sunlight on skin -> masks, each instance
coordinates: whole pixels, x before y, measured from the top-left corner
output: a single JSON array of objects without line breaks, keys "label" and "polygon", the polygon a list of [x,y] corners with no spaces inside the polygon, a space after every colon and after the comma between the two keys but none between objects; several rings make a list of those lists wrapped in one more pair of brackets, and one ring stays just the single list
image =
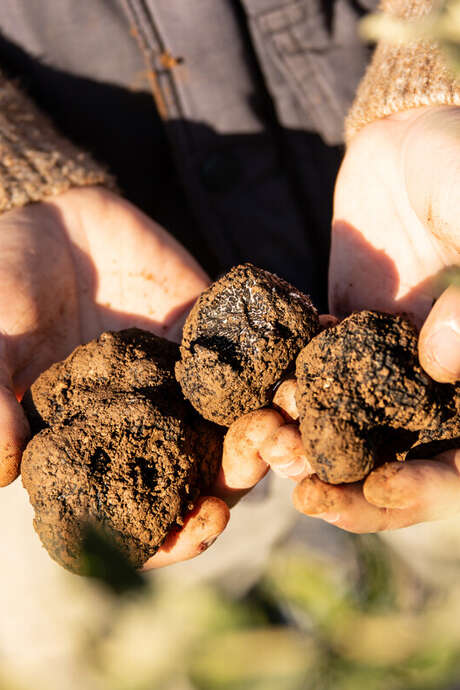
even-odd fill
[{"label": "sunlight on skin", "polygon": [[[7,485],[17,477],[21,454],[30,433],[23,411],[18,401],[42,371],[52,363],[66,357],[76,346],[97,336],[104,330],[136,326],[147,328],[160,335],[172,332],[185,311],[208,284],[208,278],[192,257],[155,223],[126,201],[102,188],[76,189],[49,200],[6,213],[1,217],[0,250],[0,369],[0,485]],[[194,548],[196,553],[224,528],[228,519],[228,508],[221,499],[210,497],[199,502],[196,514],[189,517],[184,533],[167,555],[174,561],[189,557]]]},{"label": "sunlight on skin", "polygon": [[[440,292],[437,277],[442,270],[460,262],[460,245],[446,240],[446,224],[454,222],[457,239],[458,193],[447,194],[445,190],[458,190],[458,156],[452,156],[452,148],[460,149],[460,140],[452,131],[448,138],[439,127],[439,114],[450,122],[458,119],[459,108],[421,108],[408,114],[406,118],[386,118],[365,126],[349,146],[336,183],[329,283],[331,311],[341,318],[353,310],[368,308],[407,312],[420,326]],[[442,230],[434,231],[434,218],[443,218]],[[362,192],[362,170],[366,171],[365,195]],[[426,150],[428,136],[432,151]],[[446,161],[452,161],[450,168]]]},{"label": "sunlight on skin", "polygon": [[[185,313],[196,298],[208,286],[208,278],[190,255],[156,224],[127,202],[104,189],[74,189],[45,203],[34,204],[3,215],[0,249],[0,332],[0,484],[7,485],[17,476],[21,453],[29,433],[28,425],[18,401],[37,376],[53,362],[63,359],[79,344],[90,340],[106,329],[116,330],[135,325],[178,339]],[[183,531],[172,534],[147,567],[159,567],[192,557],[202,552],[225,528],[229,517],[227,503],[232,505],[266,474],[268,466],[260,457],[259,446],[286,421],[276,410],[263,410],[237,421],[227,434],[221,471],[211,496],[203,497],[186,520]]]},{"label": "sunlight on skin", "polygon": [[159,568],[196,557],[212,545],[225,528],[230,518],[230,511],[224,501],[215,497],[203,497],[197,501],[195,509],[187,516],[182,529],[178,532],[171,532],[158,552],[144,564],[143,571]]},{"label": "sunlight on skin", "polygon": [[[57,197],[51,204],[61,212],[72,244],[75,264],[85,277],[88,287],[92,287],[92,298],[97,306],[127,314],[131,318],[136,315],[154,320],[163,330],[171,327],[181,313],[192,304],[209,283],[208,277],[189,253],[156,223],[126,201],[106,194],[95,194],[91,204],[81,204],[78,195]],[[98,231],[92,232],[92,225],[97,223]],[[87,265],[89,256],[91,260],[91,266]]]},{"label": "sunlight on skin", "polygon": [[[460,378],[460,288],[452,286],[443,292],[439,276],[445,269],[460,264],[459,212],[460,108],[421,108],[367,125],[349,146],[336,186],[329,283],[331,311],[342,318],[352,311],[363,309],[404,312],[422,329],[419,342],[420,363],[432,377],[441,382],[454,382]],[[442,454],[437,459],[410,461],[404,464],[389,463],[371,473],[364,483],[337,486],[327,484],[308,474],[296,485],[293,498],[295,507],[302,513],[322,519],[351,532],[373,532],[396,529],[425,521],[442,519],[458,514],[460,503],[459,450]],[[267,460],[283,455],[280,448],[264,449],[263,454]],[[284,469],[289,467],[288,458],[283,456]],[[300,457],[300,452],[295,444],[294,458]],[[365,194],[363,194],[363,171],[365,171]],[[296,417],[290,407],[291,422]]]},{"label": "sunlight on skin", "polygon": [[443,294],[434,306],[425,322],[420,334],[419,345],[419,357],[421,365],[432,377],[441,382],[453,383],[460,378],[460,286],[451,286]]},{"label": "sunlight on skin", "polygon": [[[225,437],[221,468],[215,484],[210,491],[214,497],[220,497],[228,506],[232,507],[265,476],[270,467],[278,475],[298,481],[312,472],[311,468],[304,454],[298,426],[287,423],[298,417],[295,395],[296,386],[295,379],[288,379],[279,386],[275,395],[277,410],[267,408],[253,411],[236,420],[229,428]],[[208,497],[204,499],[206,512],[205,519],[201,520],[203,508],[200,503],[186,520],[185,526],[179,534],[173,533],[155,556],[146,564],[145,569],[162,567],[178,561],[188,559],[200,554],[213,543],[226,526],[228,519],[224,520],[223,503],[205,503],[214,499]],[[320,324],[323,329],[334,325],[337,321],[332,315],[320,315]],[[204,523],[211,537],[204,539],[200,528]]]},{"label": "sunlight on skin", "polygon": [[437,456],[435,464],[432,460],[412,460],[402,467],[400,463],[388,463],[374,471],[364,482],[364,497],[375,506],[393,508],[420,510],[424,512],[426,520],[437,520],[457,514],[460,510],[459,496],[460,492],[460,450],[452,450]]},{"label": "sunlight on skin", "polygon": [[265,440],[284,424],[284,419],[277,411],[267,409],[252,412],[236,420],[230,427],[225,437],[221,468],[215,484],[210,490],[211,496],[201,498],[194,510],[187,516],[184,527],[179,533],[175,532],[171,533],[156,555],[151,558],[143,568],[148,569],[161,567],[197,556],[212,544],[225,528],[229,519],[229,509],[264,477],[269,468],[260,456],[259,449]]},{"label": "sunlight on skin", "polygon": [[[75,189],[44,202],[33,204],[3,214],[0,221],[0,373],[0,485],[7,485],[17,477],[21,454],[30,432],[22,409],[18,402],[39,374],[54,362],[65,358],[76,346],[93,338],[109,328],[115,330],[134,325],[150,329],[158,334],[167,333],[181,314],[208,284],[208,278],[192,257],[156,224],[126,201],[102,188]],[[129,295],[120,290],[120,285],[129,284],[129,276],[135,270],[146,270],[146,264],[157,275],[158,285],[154,290],[135,290]],[[117,264],[118,277],[114,280],[112,262]],[[173,272],[168,285],[168,270]],[[139,256],[144,263],[139,267]]]},{"label": "sunlight on skin", "polygon": [[[138,325],[162,335],[172,333],[183,314],[207,285],[209,279],[188,253],[151,220],[127,202],[99,188],[68,191],[55,199],[4,214],[0,250],[0,326],[2,350],[0,354],[0,407],[4,442],[0,447],[0,484],[14,480],[28,429],[16,399],[49,364],[65,357],[74,347],[106,330]],[[446,267],[459,262],[458,226],[450,232],[449,223],[458,219],[458,156],[451,151],[459,142],[436,138],[428,109],[421,109],[405,118],[389,118],[367,125],[350,145],[336,187],[330,275],[331,310],[340,317],[355,309],[368,308],[407,312],[420,326],[429,312],[439,287],[432,280]],[[305,513],[326,514],[339,526],[352,531],[389,529],[426,519],[427,504],[398,509],[372,505],[363,495],[362,484],[329,488],[310,475],[311,469],[301,449],[297,426],[280,430],[296,417],[292,399],[282,414],[274,410],[262,410],[250,420],[243,418],[227,434],[222,470],[211,497],[203,497],[178,537],[176,532],[154,558],[158,567],[196,554],[224,529],[229,517],[226,503],[233,504],[267,473],[269,459],[281,474],[300,480],[295,491],[295,505]],[[432,322],[421,340],[421,357],[430,372],[437,371],[428,343],[435,330]],[[445,295],[438,302],[431,321],[459,325],[458,312],[452,317],[437,311],[447,304]],[[449,118],[460,109],[433,109]],[[424,489],[423,480],[417,479],[421,495],[433,500]],[[435,144],[432,152],[427,150],[427,130]],[[363,169],[366,173],[366,194],[361,193]],[[323,495],[328,510],[317,513]],[[436,485],[443,486],[441,474]]]},{"label": "sunlight on skin", "polygon": [[277,475],[298,481],[313,473],[311,466],[305,454],[300,434],[297,425],[286,425],[280,428],[263,443],[260,448],[260,455]]},{"label": "sunlight on skin", "polygon": [[[460,373],[460,291],[453,287],[443,292],[438,278],[442,271],[460,263],[459,211],[460,107],[435,107],[419,109],[380,120],[364,127],[350,144],[340,172],[336,187],[329,283],[331,310],[342,318],[354,310],[365,309],[404,312],[420,327],[425,321],[419,340],[419,354],[421,363],[432,377],[443,382],[458,380]],[[356,532],[392,529],[457,514],[460,495],[456,452],[439,456],[438,461],[411,461],[403,465],[391,463],[371,473],[364,484],[344,485],[331,487],[315,478],[305,478],[295,490],[294,501],[297,508],[307,514],[326,518],[341,528]],[[361,191],[363,169],[366,173],[365,195]]]}]

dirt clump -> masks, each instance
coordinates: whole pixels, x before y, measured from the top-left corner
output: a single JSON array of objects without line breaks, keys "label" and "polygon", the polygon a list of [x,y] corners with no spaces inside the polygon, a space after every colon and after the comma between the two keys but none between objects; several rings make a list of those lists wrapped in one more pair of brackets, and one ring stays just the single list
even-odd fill
[{"label": "dirt clump", "polygon": [[203,293],[194,306],[185,324],[181,348],[181,359],[176,366],[176,375],[185,396],[202,416],[216,423],[228,426],[241,416],[270,403],[273,395],[273,388],[289,371],[293,371],[296,357],[302,348],[319,330],[318,315],[309,298],[284,280],[269,272],[247,263],[233,268]]},{"label": "dirt clump", "polygon": [[362,311],[353,314],[336,326],[323,331],[304,348],[297,359],[297,401],[302,439],[308,459],[321,480],[334,484],[357,481],[365,477],[376,464],[393,459],[427,456],[441,451],[460,431],[459,401],[459,386],[434,382],[419,365],[417,349],[418,334],[415,328],[402,317],[380,312]]},{"label": "dirt clump", "polygon": [[34,525],[44,546],[57,562],[75,572],[84,572],[83,540],[86,527],[95,525],[113,539],[134,567],[139,567],[155,553],[172,527],[180,525],[198,497],[214,480],[221,458],[222,430],[200,418],[183,397],[174,376],[174,366],[179,354],[177,345],[135,328],[119,332],[105,332],[97,339],[78,348],[64,361],[53,365],[38,378],[24,398],[23,404],[35,434],[25,450],[22,465],[22,479],[35,511]]},{"label": "dirt clump", "polygon": [[457,413],[444,424],[435,429],[427,429],[421,430],[416,440],[403,459],[423,459],[430,458],[445,452],[459,448],[460,446],[460,386],[457,386],[457,394],[456,398],[457,404]]}]

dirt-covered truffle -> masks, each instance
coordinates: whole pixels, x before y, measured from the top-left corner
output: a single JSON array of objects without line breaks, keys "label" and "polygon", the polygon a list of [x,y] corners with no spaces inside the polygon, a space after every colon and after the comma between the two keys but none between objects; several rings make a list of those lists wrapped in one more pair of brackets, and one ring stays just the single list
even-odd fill
[{"label": "dirt-covered truffle", "polygon": [[412,446],[402,459],[426,459],[460,447],[460,387],[457,387],[457,413],[445,423],[434,429],[429,429],[421,430]]},{"label": "dirt-covered truffle", "polygon": [[269,272],[245,263],[232,269],[202,294],[194,306],[184,327],[180,361],[176,364],[176,375],[185,396],[205,418],[223,425],[229,425],[243,414],[267,405],[271,400],[274,385],[294,366],[296,357],[302,348],[319,330],[318,315],[309,298],[284,280]]},{"label": "dirt-covered truffle", "polygon": [[[432,450],[442,447],[435,444],[459,430],[458,387],[434,382],[422,369],[418,360],[417,347],[418,335],[416,330],[405,318],[385,313],[364,311],[353,314],[338,325],[319,334],[301,352],[297,360],[297,403],[299,411],[302,440],[309,460],[320,479],[333,484],[358,481],[367,475],[376,463],[394,458],[403,459],[411,448],[411,457],[418,452],[429,453],[428,443],[433,442]],[[422,452],[420,444],[426,444]]]},{"label": "dirt-covered truffle", "polygon": [[174,366],[179,354],[177,345],[135,328],[123,331],[103,333],[98,339],[78,348],[64,361],[54,365],[40,376],[25,397],[23,403],[35,434],[23,455],[22,478],[35,511],[34,525],[45,547],[57,562],[75,572],[83,572],[82,544],[87,526],[96,526],[114,539],[131,563],[138,568],[154,554],[171,528],[180,524],[198,496],[215,478],[221,456],[222,430],[200,418],[183,397],[174,376]]}]

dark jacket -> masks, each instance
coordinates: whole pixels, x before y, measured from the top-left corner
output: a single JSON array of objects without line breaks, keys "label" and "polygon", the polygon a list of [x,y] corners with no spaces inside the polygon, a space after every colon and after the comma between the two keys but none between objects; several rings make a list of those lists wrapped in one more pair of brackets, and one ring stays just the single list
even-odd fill
[{"label": "dark jacket", "polygon": [[59,130],[111,168],[126,196],[171,231],[215,274],[246,259],[274,271],[311,293],[318,306],[325,309],[328,244],[333,185],[341,156],[343,121],[369,54],[356,35],[356,23],[366,9],[376,6],[376,0],[95,0],[39,0],[2,0],[0,11],[0,66],[19,79],[35,102],[51,116]]}]

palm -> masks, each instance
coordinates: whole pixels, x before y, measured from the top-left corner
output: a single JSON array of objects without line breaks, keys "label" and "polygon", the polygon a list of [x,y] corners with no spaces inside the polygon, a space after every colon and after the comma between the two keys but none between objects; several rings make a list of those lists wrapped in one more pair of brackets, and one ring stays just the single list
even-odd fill
[{"label": "palm", "polygon": [[[407,112],[367,125],[350,145],[337,181],[330,270],[330,299],[332,311],[341,317],[354,310],[371,308],[405,313],[420,326],[424,322],[419,341],[419,356],[422,365],[431,376],[442,382],[455,382],[460,370],[458,342],[460,305],[458,289],[453,286],[444,291],[439,276],[443,269],[460,264],[460,229],[458,223],[459,211],[460,107],[430,107]],[[388,463],[372,472],[363,484],[331,486],[306,478],[295,489],[295,504],[301,512],[318,515],[344,529],[356,532],[371,532],[398,528],[455,514],[458,510],[460,490],[460,449],[439,454],[437,460],[413,460],[404,464]]]},{"label": "palm", "polygon": [[153,222],[128,203],[108,192],[96,188],[70,191],[46,203],[33,205],[5,214],[0,221],[0,485],[7,485],[17,476],[22,450],[30,433],[22,408],[16,402],[44,369],[66,356],[79,344],[90,340],[104,330],[138,326],[172,338],[175,323],[206,285],[206,276],[185,250]]},{"label": "palm", "polygon": [[458,159],[460,155],[460,126],[458,109],[449,109],[447,128],[445,119],[439,127],[439,113],[445,118],[447,109],[429,109],[410,113],[405,118],[391,118],[368,125],[351,144],[337,180],[330,269],[330,300],[332,312],[342,317],[353,310],[370,308],[407,313],[420,325],[428,313],[441,288],[439,275],[446,267],[459,263],[460,241],[457,224],[458,212]]},{"label": "palm", "polygon": [[65,356],[80,343],[90,340],[104,330],[138,326],[166,336],[180,315],[206,286],[206,276],[189,255],[156,225],[127,203],[106,192],[94,190],[76,190],[47,205],[42,204],[6,214],[1,221],[0,258],[2,289],[0,296],[0,327],[6,347],[15,393],[19,396],[46,367]]}]

